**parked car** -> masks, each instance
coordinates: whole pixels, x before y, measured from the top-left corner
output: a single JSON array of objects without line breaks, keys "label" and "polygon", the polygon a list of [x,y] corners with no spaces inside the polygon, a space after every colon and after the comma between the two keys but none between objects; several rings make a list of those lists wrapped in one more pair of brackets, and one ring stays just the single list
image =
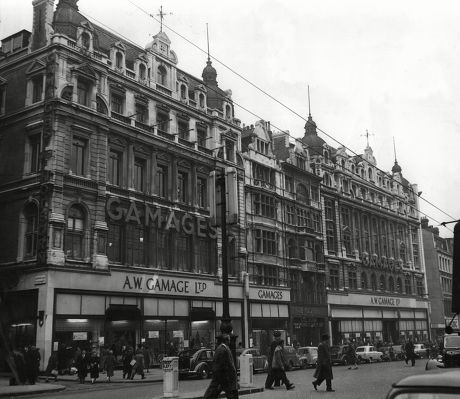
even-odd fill
[{"label": "parked car", "polygon": [[246,348],[244,349],[240,348],[236,350],[237,366],[238,371],[240,367],[240,356],[242,355],[251,354],[253,361],[253,373],[259,372],[263,372],[268,370],[268,363],[267,356],[261,354],[259,348]]},{"label": "parked car", "polygon": [[347,356],[348,346],[346,345],[333,345],[330,350],[331,356],[331,360],[333,365],[335,364],[346,365],[347,363]]},{"label": "parked car", "polygon": [[395,358],[397,360],[404,360],[405,358],[404,346],[402,345],[393,345],[393,349]]},{"label": "parked car", "polygon": [[448,371],[435,370],[421,374],[405,377],[398,382],[393,384],[390,390],[386,396],[386,399],[391,399],[424,398],[428,399],[443,398],[451,398],[460,397],[460,371]]},{"label": "parked car", "polygon": [[295,368],[301,368],[301,363],[298,355],[296,349],[292,346],[284,346],[284,354],[286,361],[289,370]]},{"label": "parked car", "polygon": [[356,348],[356,355],[359,363],[360,362],[368,362],[370,363],[374,361],[383,361],[383,353],[379,351],[376,350],[374,346],[360,346]]},{"label": "parked car", "polygon": [[414,344],[414,352],[417,358],[427,358],[428,356],[428,354],[426,346],[424,344],[416,343],[418,344]]},{"label": "parked car", "polygon": [[204,379],[209,377],[212,371],[213,365],[213,357],[214,353],[211,349],[205,348],[201,348],[195,352],[190,349],[181,351],[178,355],[179,359],[179,377],[189,377],[193,376],[198,377]]},{"label": "parked car", "polygon": [[443,341],[442,360],[445,368],[460,366],[460,336],[457,334],[445,334]]},{"label": "parked car", "polygon": [[382,346],[377,349],[381,352],[382,352],[383,355],[382,360],[385,361],[391,361],[390,347],[388,346]]},{"label": "parked car", "polygon": [[301,364],[301,368],[305,369],[309,367],[315,367],[317,361],[318,351],[317,347],[308,346],[306,347],[301,347],[297,348],[297,353]]}]

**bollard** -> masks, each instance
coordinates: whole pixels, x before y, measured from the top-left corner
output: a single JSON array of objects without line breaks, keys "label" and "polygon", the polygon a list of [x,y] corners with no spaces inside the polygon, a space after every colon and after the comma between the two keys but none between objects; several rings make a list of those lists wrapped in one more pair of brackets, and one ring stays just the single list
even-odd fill
[{"label": "bollard", "polygon": [[162,359],[163,381],[163,397],[168,398],[173,398],[179,396],[179,357],[166,357]]},{"label": "bollard", "polygon": [[252,387],[253,385],[253,358],[251,354],[240,355],[240,387],[244,388],[245,387]]}]

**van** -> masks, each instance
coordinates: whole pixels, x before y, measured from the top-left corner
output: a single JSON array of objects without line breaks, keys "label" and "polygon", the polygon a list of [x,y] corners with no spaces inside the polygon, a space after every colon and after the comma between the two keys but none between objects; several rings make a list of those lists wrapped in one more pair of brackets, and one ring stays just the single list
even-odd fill
[{"label": "van", "polygon": [[443,346],[442,355],[443,363],[445,368],[460,366],[460,336],[457,334],[445,334],[443,341]]}]

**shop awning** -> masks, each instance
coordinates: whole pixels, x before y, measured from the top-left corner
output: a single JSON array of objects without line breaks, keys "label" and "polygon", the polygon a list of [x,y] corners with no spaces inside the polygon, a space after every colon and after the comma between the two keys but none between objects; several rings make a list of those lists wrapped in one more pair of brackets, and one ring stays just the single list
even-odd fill
[{"label": "shop awning", "polygon": [[120,305],[110,305],[106,312],[106,319],[110,321],[127,320],[139,320],[142,315],[140,309],[135,305]]},{"label": "shop awning", "polygon": [[211,320],[215,320],[216,316],[215,311],[211,308],[205,308],[201,307],[199,308],[192,308],[190,314],[191,321],[200,321]]}]

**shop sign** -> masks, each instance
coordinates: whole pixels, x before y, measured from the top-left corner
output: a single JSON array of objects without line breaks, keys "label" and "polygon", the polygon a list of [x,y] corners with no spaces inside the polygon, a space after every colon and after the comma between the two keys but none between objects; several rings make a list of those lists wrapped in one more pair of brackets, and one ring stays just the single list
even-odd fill
[{"label": "shop sign", "polygon": [[73,332],[73,341],[86,341],[87,339],[87,332]]},{"label": "shop sign", "polygon": [[151,339],[158,339],[159,337],[159,331],[148,331],[148,338]]},{"label": "shop sign", "polygon": [[385,297],[377,297],[373,296],[371,297],[370,298],[370,303],[373,305],[394,306],[399,306],[401,302],[399,298]]},{"label": "shop sign", "polygon": [[286,301],[290,301],[290,292],[287,290],[278,289],[256,288],[250,288],[249,295],[250,299],[266,301],[280,301],[284,302]]},{"label": "shop sign", "polygon": [[196,295],[204,293],[208,287],[207,283],[202,281],[194,281],[176,278],[164,278],[157,275],[150,276],[144,276],[126,275],[122,287],[123,290],[134,290],[161,293],[186,294]]},{"label": "shop sign", "polygon": [[182,330],[174,330],[173,333],[173,338],[178,338],[182,339],[184,338],[184,334]]},{"label": "shop sign", "polygon": [[209,219],[201,216],[193,215],[185,212],[177,215],[173,209],[151,207],[147,204],[143,204],[141,209],[137,208],[140,204],[136,205],[135,201],[131,200],[128,207],[121,206],[121,200],[117,197],[110,197],[106,203],[106,211],[109,218],[116,221],[124,220],[127,223],[133,222],[139,225],[143,225],[147,226],[151,225],[166,231],[174,230],[189,235],[195,235],[201,237],[208,237],[213,239],[217,237],[217,230],[209,224]]}]

